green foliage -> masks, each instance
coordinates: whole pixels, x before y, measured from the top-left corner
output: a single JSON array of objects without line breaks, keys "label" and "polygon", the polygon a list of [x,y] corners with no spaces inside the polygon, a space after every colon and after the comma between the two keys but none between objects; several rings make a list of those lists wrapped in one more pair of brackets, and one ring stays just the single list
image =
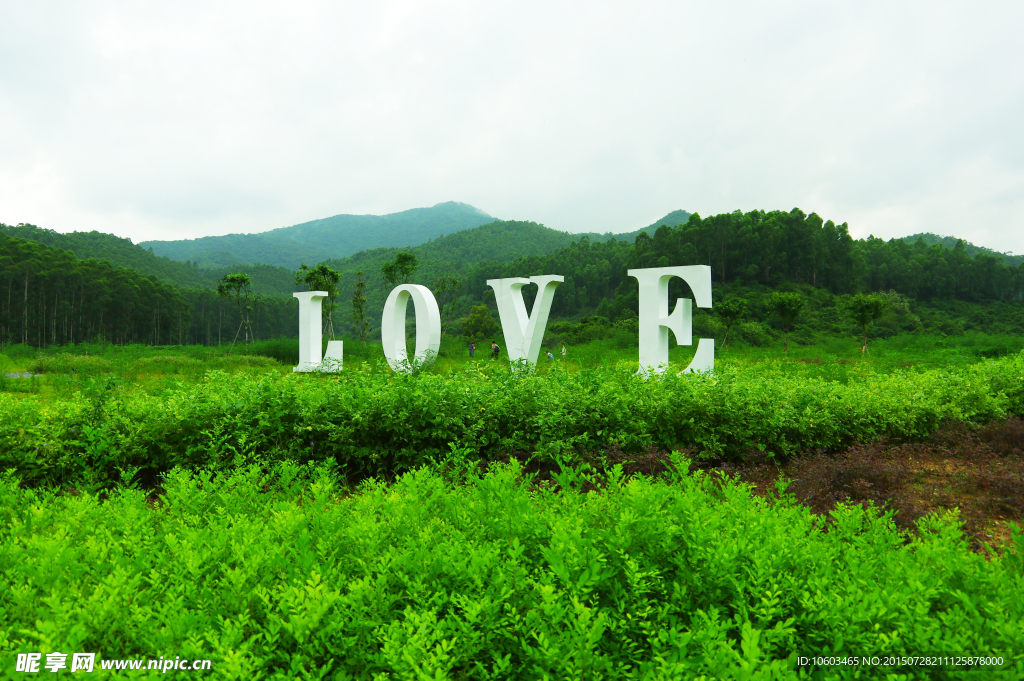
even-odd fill
[{"label": "green foliage", "polygon": [[185,288],[210,286],[211,281],[207,273],[194,267],[192,263],[179,262],[158,256],[135,244],[129,239],[95,231],[62,233],[28,224],[8,225],[0,224],[0,233],[70,252],[80,260],[94,259],[109,262],[114,267],[130,268],[143,275],[153,276],[166,283],[173,283]]},{"label": "green foliage", "polygon": [[245,273],[225,274],[218,282],[217,291],[218,295],[232,300],[239,312],[240,323],[234,339],[229,350],[229,354],[233,348],[239,334],[243,328],[246,330],[245,341],[246,348],[252,338],[252,321],[251,317],[258,300],[252,288],[251,278]]},{"label": "green foliage", "polygon": [[473,307],[469,314],[460,322],[460,334],[465,340],[481,343],[486,339],[495,337],[499,330],[498,324],[492,317],[488,307],[484,305],[478,305]]},{"label": "green foliage", "polygon": [[68,353],[60,353],[53,355],[46,355],[36,358],[29,366],[30,372],[93,375],[99,375],[110,371],[112,366],[109,360],[97,356],[79,355]]},{"label": "green foliage", "polygon": [[323,291],[327,293],[327,298],[321,302],[321,311],[323,319],[323,330],[332,341],[335,337],[333,322],[333,314],[337,304],[339,274],[328,266],[322,263],[312,268],[302,263],[295,275],[295,281],[297,285],[305,285],[309,291]]},{"label": "green foliage", "polygon": [[[151,250],[132,243],[130,239],[94,231],[61,233],[27,224],[12,226],[0,223],[0,233],[71,252],[77,259],[106,261],[113,268],[127,268],[145,276],[153,277],[166,284],[172,284],[184,289],[215,289],[217,280],[225,274],[238,270],[239,261],[232,260],[208,269],[200,267],[199,262],[188,260],[182,262],[154,254]],[[292,277],[290,269],[266,264],[250,264],[245,267],[258,289],[272,295],[289,296],[292,291]]]},{"label": "green foliage", "polygon": [[418,267],[417,256],[413,253],[403,251],[396,254],[395,259],[385,263],[381,266],[380,270],[384,280],[389,288],[408,283],[415,273]]},{"label": "green foliage", "polygon": [[366,306],[366,283],[363,277],[363,272],[358,270],[356,280],[353,290],[352,300],[353,310],[352,314],[354,330],[359,337],[362,343],[366,344],[369,323],[366,317],[365,304]]},{"label": "green foliage", "polygon": [[718,302],[714,309],[718,316],[722,319],[726,326],[726,332],[723,341],[723,350],[727,349],[729,334],[733,326],[737,324],[746,313],[747,307],[746,301],[741,298],[732,297],[722,301]]},{"label": "green foliage", "polygon": [[456,310],[457,298],[464,284],[459,280],[449,275],[435,280],[430,288],[438,304],[441,324],[441,340],[445,338]]},{"label": "green foliage", "polygon": [[262,375],[210,371],[189,381],[167,384],[157,392],[117,390],[106,405],[104,426],[118,457],[100,466],[77,434],[83,425],[94,425],[92,402],[78,391],[42,400],[0,393],[0,470],[13,468],[28,481],[77,480],[88,471],[98,480],[117,481],[119,468],[138,466],[152,475],[179,465],[191,468],[228,462],[238,451],[284,460],[334,460],[352,480],[406,471],[447,453],[452,442],[488,457],[512,451],[534,452],[542,460],[589,455],[613,448],[635,453],[647,447],[691,449],[698,455],[738,459],[755,446],[780,457],[811,449],[832,449],[882,436],[913,440],[927,437],[944,421],[984,422],[1024,412],[1024,353],[950,369],[900,370],[884,374],[840,364],[803,365],[792,361],[721,365],[713,376],[670,375],[647,382],[635,376],[635,361],[568,372],[559,364],[529,376],[512,373],[502,363],[470,362],[458,373],[424,373],[415,377],[395,375],[382,362],[375,367],[348,362],[342,374],[321,378],[296,375],[286,370]]},{"label": "green foliage", "polygon": [[[947,249],[951,250],[956,248],[958,243],[964,240],[950,236],[941,236],[927,232],[910,235],[902,238],[907,244],[914,245],[920,240],[927,246],[938,244]],[[1024,263],[1024,255],[1013,255],[1009,253],[1003,253],[984,247],[976,246],[970,243],[964,242],[965,250],[970,257],[975,258],[982,253],[1000,259],[1008,266],[1018,266]]]},{"label": "green foliage", "polygon": [[[777,502],[754,497],[745,485],[702,473],[686,474],[686,460],[675,458],[678,474],[667,480],[628,478],[617,468],[598,478],[584,468],[562,467],[555,488],[534,487],[515,461],[482,474],[465,465],[450,480],[426,468],[405,474],[391,485],[369,480],[354,494],[340,486],[332,466],[239,464],[226,471],[174,469],[164,478],[159,500],[124,485],[103,501],[87,491],[76,495],[20,487],[17,476],[0,476],[0,592],[4,593],[0,657],[11,671],[15,652],[96,651],[107,658],[175,656],[213,660],[213,672],[224,678],[441,679],[557,679],[808,678],[796,656],[918,655],[932,652],[1003,656],[1001,667],[984,669],[986,679],[1019,679],[1024,672],[1023,575],[1019,554],[987,559],[969,551],[952,515],[926,518],[921,535],[910,539],[895,529],[891,515],[871,507],[839,506],[829,528],[783,493]],[[827,678],[861,678],[879,673],[920,674],[917,668],[832,668]],[[580,487],[593,481],[602,489],[583,494]]]},{"label": "green foliage", "polygon": [[[735,328],[728,322],[721,328],[731,341],[765,345],[774,334],[761,297],[781,287],[802,292],[809,305],[793,340],[805,345],[824,335],[835,338],[851,333],[850,322],[834,310],[839,297],[866,291],[909,298],[910,311],[891,310],[870,326],[867,338],[884,337],[912,329],[956,336],[978,328],[990,333],[1023,332],[1024,264],[973,249],[959,241],[948,248],[938,243],[852,239],[844,225],[796,210],[735,212],[702,218],[678,210],[641,232],[624,235],[572,235],[527,222],[495,221],[404,248],[374,248],[324,263],[339,274],[339,290],[355,289],[361,272],[378,272],[404,252],[417,259],[418,268],[393,280],[428,285],[451,277],[465,283],[450,305],[453,318],[465,316],[473,306],[490,302],[486,279],[556,273],[566,277],[552,304],[552,321],[574,321],[594,314],[614,323],[636,312],[636,282],[625,273],[629,267],[707,264],[713,266],[716,299],[738,295],[748,300],[748,319]],[[154,340],[218,344],[241,322],[238,312],[207,290],[191,288],[177,292],[188,307],[156,306],[157,317],[149,320]],[[246,267],[255,287],[268,296],[251,327],[255,338],[295,334],[296,303],[291,297],[293,274],[279,267],[256,265]],[[88,252],[189,287],[215,287],[218,277],[238,271],[221,263],[216,271],[168,261],[112,236],[118,243]],[[363,317],[344,330],[357,337],[372,337],[389,287],[383,277],[366,288]],[[19,235],[78,247],[96,240],[35,229],[0,227],[0,231],[18,230]],[[0,330],[6,342],[25,341],[42,346],[62,339],[15,335],[16,322]],[[102,334],[121,343],[145,340],[137,328],[132,334]],[[8,288],[13,289],[20,272],[17,258],[6,271]],[[674,279],[670,286],[671,299],[689,295],[682,282]],[[21,309],[20,303],[0,303],[11,320]],[[142,320],[145,305],[121,305]],[[101,326],[99,313],[84,318],[94,329]],[[167,269],[170,264],[186,268],[181,277]],[[533,291],[526,287],[526,303],[532,303]],[[790,335],[781,329],[786,345]]]},{"label": "green foliage", "polygon": [[863,337],[862,354],[866,354],[868,343],[867,329],[871,323],[881,318],[889,304],[889,300],[883,296],[871,294],[858,294],[846,301],[846,306],[850,315],[857,324],[862,327]]},{"label": "green foliage", "polygon": [[796,322],[805,305],[805,300],[800,294],[775,292],[768,301],[767,306],[771,313],[781,320],[785,336],[784,349],[788,352],[788,334]]},{"label": "green foliage", "polygon": [[182,335],[190,316],[190,303],[178,289],[128,269],[112,267],[108,262],[77,259],[69,252],[0,233],[0,280],[6,284],[6,294],[0,297],[0,341],[39,346],[77,342],[98,337],[124,342],[172,342]]}]

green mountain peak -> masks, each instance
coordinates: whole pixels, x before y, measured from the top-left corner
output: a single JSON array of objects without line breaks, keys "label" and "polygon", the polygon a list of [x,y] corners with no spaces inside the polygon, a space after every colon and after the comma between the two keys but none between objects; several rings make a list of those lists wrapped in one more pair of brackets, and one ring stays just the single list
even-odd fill
[{"label": "green mountain peak", "polygon": [[365,249],[416,246],[435,238],[491,222],[496,219],[479,209],[464,203],[450,201],[384,215],[355,215],[343,214],[259,233],[225,235],[185,240],[141,242],[140,246],[153,249],[154,254],[175,260],[197,262],[201,267],[212,268],[223,267],[239,263],[262,263],[294,269],[302,263],[317,263],[327,259],[343,258]]}]

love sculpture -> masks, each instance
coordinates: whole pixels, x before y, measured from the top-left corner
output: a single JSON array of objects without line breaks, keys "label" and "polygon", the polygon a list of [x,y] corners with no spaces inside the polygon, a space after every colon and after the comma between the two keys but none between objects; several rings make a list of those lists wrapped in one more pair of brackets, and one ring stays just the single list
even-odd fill
[{"label": "love sculpture", "polygon": [[[698,307],[712,308],[711,268],[707,266],[679,266],[673,267],[631,269],[626,272],[639,283],[639,374],[659,374],[667,371],[670,330],[679,345],[692,345],[692,299],[678,298],[674,308],[669,314],[668,284],[673,277],[680,277],[690,286]],[[420,366],[427,366],[435,359],[440,346],[441,323],[438,305],[431,291],[426,286],[406,284],[393,289],[385,302],[381,326],[383,351],[390,366],[396,371],[409,372]],[[559,275],[544,275],[525,278],[521,277],[487,280],[487,284],[494,290],[500,321],[510,360],[535,365],[539,355],[555,290],[565,279]],[[341,370],[343,358],[343,341],[328,341],[326,354],[322,356],[321,302],[329,295],[321,290],[293,293],[299,301],[299,364],[292,370],[296,372],[335,372]],[[714,339],[699,338],[695,357],[682,373],[711,371],[714,366]],[[405,335],[406,313],[410,299],[414,305],[416,324],[415,352],[411,360],[408,356]],[[527,313],[521,287],[532,283],[539,287],[531,312]]]}]

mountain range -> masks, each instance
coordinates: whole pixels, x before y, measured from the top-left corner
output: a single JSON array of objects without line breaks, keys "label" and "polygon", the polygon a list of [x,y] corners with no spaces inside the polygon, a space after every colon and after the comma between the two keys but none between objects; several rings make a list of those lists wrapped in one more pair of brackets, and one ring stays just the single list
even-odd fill
[{"label": "mountain range", "polygon": [[468,204],[450,201],[427,208],[417,208],[385,215],[339,215],[260,233],[213,236],[187,240],[141,242],[139,246],[151,250],[155,255],[198,264],[202,268],[216,268],[241,264],[265,264],[297,269],[301,263],[314,264],[327,259],[344,257],[371,248],[415,246],[445,235],[470,229],[495,220],[492,216]]},{"label": "mountain range", "polygon": [[[1024,255],[1014,255],[1010,253],[1002,253],[986,247],[978,246],[964,241],[967,254],[973,258],[982,253],[1002,260],[1006,265],[1017,266],[1024,261]],[[920,238],[925,244],[932,245],[937,243],[949,249],[953,249],[960,240],[956,237],[950,236],[941,236],[926,232],[903,237],[904,241],[913,244]]]},{"label": "mountain range", "polygon": [[184,288],[215,288],[217,280],[226,273],[244,270],[252,277],[255,289],[267,295],[289,297],[294,288],[294,273],[300,263],[315,264],[326,261],[340,270],[378,274],[380,265],[400,248],[414,250],[424,265],[460,269],[482,261],[507,262],[526,256],[545,256],[585,237],[596,243],[614,239],[632,242],[640,231],[652,232],[662,225],[684,224],[691,214],[677,209],[647,227],[625,234],[569,233],[551,229],[534,222],[496,220],[483,211],[463,203],[449,202],[387,215],[341,215],[257,234],[242,234],[177,241],[151,241],[134,244],[130,239],[96,231],[62,233],[28,224],[0,225],[1,233],[69,251],[79,258],[103,260]]},{"label": "mountain range", "polygon": [[[585,236],[592,243],[614,240],[632,242],[642,230],[652,235],[662,225],[685,225],[691,213],[678,209],[638,230],[621,234],[571,233],[551,229],[534,222],[496,220],[483,211],[464,203],[449,202],[385,215],[341,215],[257,234],[244,234],[175,241],[152,241],[135,244],[129,239],[95,231],[63,233],[24,224],[13,226],[0,224],[0,232],[72,252],[77,258],[103,260],[184,288],[212,289],[223,274],[245,270],[252,278],[255,289],[266,295],[288,297],[295,289],[294,274],[299,263],[316,264],[325,261],[340,272],[364,271],[370,279],[379,276],[380,265],[391,259],[399,248],[417,253],[423,273],[459,272],[485,261],[500,263],[531,256],[544,257],[577,242]],[[958,239],[923,232],[903,238],[912,244],[921,238],[927,243],[954,249]],[[1012,267],[1024,261],[1024,256],[1006,254],[964,243],[971,258],[982,252],[999,258]]]}]

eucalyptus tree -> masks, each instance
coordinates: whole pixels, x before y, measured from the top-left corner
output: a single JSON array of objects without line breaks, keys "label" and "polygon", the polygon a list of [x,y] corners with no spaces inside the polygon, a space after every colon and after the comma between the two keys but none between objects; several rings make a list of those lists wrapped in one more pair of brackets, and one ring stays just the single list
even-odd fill
[{"label": "eucalyptus tree", "polygon": [[362,270],[356,272],[357,277],[352,297],[353,313],[353,322],[356,332],[361,340],[365,345],[369,324],[365,313],[366,297],[366,283]]},{"label": "eucalyptus tree", "polygon": [[862,354],[866,354],[868,347],[868,337],[867,330],[869,325],[881,317],[889,306],[889,301],[883,296],[875,294],[868,294],[860,293],[850,298],[846,303],[847,310],[851,317],[862,328]]},{"label": "eucalyptus tree", "polygon": [[729,298],[715,305],[715,310],[726,326],[726,333],[723,342],[723,351],[727,350],[730,331],[733,325],[739,322],[741,318],[745,315],[747,306],[746,301],[741,298]]},{"label": "eucalyptus tree", "polygon": [[799,293],[786,293],[774,292],[767,302],[768,310],[779,318],[783,325],[784,337],[784,351],[788,353],[788,335],[795,324],[805,304],[804,298]]},{"label": "eucalyptus tree", "polygon": [[438,304],[441,323],[441,339],[443,339],[450,325],[455,309],[458,296],[462,289],[464,283],[451,276],[444,276],[435,280],[431,287]]},{"label": "eucalyptus tree", "polygon": [[246,330],[245,340],[246,348],[252,333],[252,320],[251,316],[254,310],[256,302],[256,297],[253,290],[250,276],[245,273],[225,274],[218,282],[217,295],[230,299],[234,303],[240,314],[240,324],[228,352],[230,354],[242,329]]},{"label": "eucalyptus tree", "polygon": [[327,299],[320,305],[323,317],[323,329],[329,336],[331,340],[335,339],[333,324],[333,314],[337,304],[337,291],[340,274],[325,264],[322,263],[312,268],[302,264],[296,273],[295,280],[297,285],[305,285],[309,291],[323,291],[327,293]]},{"label": "eucalyptus tree", "polygon": [[408,284],[418,268],[418,262],[417,257],[414,253],[408,252],[399,252],[396,256],[394,260],[386,263],[381,267],[381,273],[385,282],[391,287],[404,284]]}]

